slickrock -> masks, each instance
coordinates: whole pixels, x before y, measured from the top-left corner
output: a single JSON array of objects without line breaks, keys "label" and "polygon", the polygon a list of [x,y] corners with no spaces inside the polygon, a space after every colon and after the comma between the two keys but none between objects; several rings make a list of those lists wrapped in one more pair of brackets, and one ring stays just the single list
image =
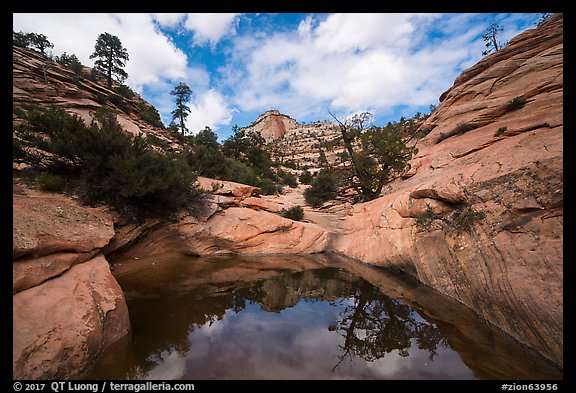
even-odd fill
[{"label": "slickrock", "polygon": [[102,209],[85,207],[63,195],[43,193],[19,186],[13,197],[13,379],[67,379],[79,374],[109,345],[128,332],[130,326],[127,307],[123,293],[110,271],[108,263],[100,253],[100,249],[106,245],[114,235],[113,219],[111,215]]},{"label": "slickrock", "polygon": [[127,307],[120,287],[110,272],[108,264],[104,258],[100,256],[88,261],[74,266],[57,279],[50,280],[40,285],[19,292],[13,296],[13,379],[66,379],[79,375],[105,348],[128,332],[130,326]]},{"label": "slickrock", "polygon": [[[417,144],[419,152],[412,162],[414,172],[411,177],[391,183],[389,193],[371,202],[354,206],[351,215],[340,222],[340,233],[331,235],[330,248],[359,260],[373,264],[397,268],[409,273],[422,282],[463,303],[519,341],[559,365],[563,366],[563,19],[561,14],[553,16],[536,29],[528,30],[510,41],[508,45],[464,72],[441,98],[441,104],[423,124],[420,130],[433,130]],[[458,124],[472,124],[473,128],[465,133],[450,136]],[[525,104],[514,106],[508,103],[519,96]],[[462,229],[467,218],[469,229]],[[435,215],[427,213],[428,206]],[[415,226],[418,220],[425,225]]]}]

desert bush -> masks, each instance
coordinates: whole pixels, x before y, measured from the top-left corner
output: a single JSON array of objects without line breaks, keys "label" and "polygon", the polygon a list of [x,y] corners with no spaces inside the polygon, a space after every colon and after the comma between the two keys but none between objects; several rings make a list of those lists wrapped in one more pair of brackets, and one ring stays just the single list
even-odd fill
[{"label": "desert bush", "polygon": [[261,189],[261,194],[264,195],[276,195],[282,192],[282,186],[276,183],[272,180],[270,178],[264,177],[263,178],[259,178],[256,182],[256,184],[253,184]]},{"label": "desert bush", "polygon": [[452,131],[445,133],[440,133],[436,140],[436,144],[440,143],[441,142],[446,139],[456,135],[460,135],[477,128],[477,126],[471,123],[465,122],[460,122],[462,123],[458,123]]},{"label": "desert bush", "polygon": [[114,112],[102,108],[93,113],[94,120],[88,127],[77,115],[70,115],[60,108],[50,108],[37,111],[31,115],[33,129],[49,136],[43,149],[50,153],[48,167],[52,173],[65,172],[72,176],[79,176],[81,186],[80,196],[83,202],[92,204],[100,202],[105,202],[133,220],[138,220],[150,217],[164,217],[181,208],[190,204],[201,204],[204,195],[193,186],[196,176],[183,157],[175,154],[161,154],[151,149],[143,137],[131,137],[118,123]]},{"label": "desert bush", "polygon": [[[476,211],[470,207],[467,207],[462,210],[458,209],[453,210],[451,214],[446,217],[444,215],[436,213],[429,206],[424,213],[415,217],[415,223],[418,228],[429,231],[433,229],[454,229],[464,231],[468,231],[478,222],[482,220],[486,217],[485,213],[480,211]],[[441,223],[435,223],[437,219]]]},{"label": "desert bush", "polygon": [[516,110],[521,108],[525,105],[527,100],[522,97],[518,96],[507,102],[506,107],[506,111],[508,112]]},{"label": "desert bush", "polygon": [[165,127],[160,117],[160,115],[156,108],[152,106],[140,103],[139,107],[140,111],[139,117],[149,124],[157,127],[164,128]]},{"label": "desert bush", "polygon": [[35,177],[35,183],[39,186],[41,190],[45,191],[54,192],[63,192],[65,185],[65,180],[63,177],[50,173],[46,172],[42,172]]},{"label": "desert bush", "polygon": [[499,128],[498,128],[494,135],[495,137],[503,135],[507,130],[507,127],[501,127]]},{"label": "desert bush", "polygon": [[450,222],[451,226],[456,229],[461,230],[469,230],[473,225],[482,220],[486,217],[485,212],[480,211],[476,211],[469,207],[465,209],[453,219]]},{"label": "desert bush", "polygon": [[291,219],[295,221],[301,221],[304,217],[304,210],[299,204],[288,209],[283,209],[279,212],[283,217]]},{"label": "desert bush", "polygon": [[425,212],[415,217],[415,222],[417,227],[421,229],[430,230],[432,227],[434,221],[438,219],[442,219],[441,215],[434,212],[433,209],[428,206]]},{"label": "desert bush", "polygon": [[324,169],[318,173],[318,174],[311,183],[311,187],[306,189],[304,192],[304,196],[307,203],[313,207],[317,208],[327,201],[332,199],[336,196],[338,187],[337,183],[337,179],[333,171]]},{"label": "desert bush", "polygon": [[131,88],[128,86],[124,84],[120,84],[120,85],[114,88],[114,91],[124,97],[128,99],[133,99],[135,95]]},{"label": "desert bush", "polygon": [[289,172],[281,170],[277,170],[277,175],[281,180],[283,184],[288,186],[292,188],[296,188],[298,186],[298,182],[296,176],[293,174]]},{"label": "desert bush", "polygon": [[312,181],[314,177],[313,177],[312,173],[307,170],[304,170],[301,174],[299,180],[301,184],[305,184],[307,185],[311,184]]}]

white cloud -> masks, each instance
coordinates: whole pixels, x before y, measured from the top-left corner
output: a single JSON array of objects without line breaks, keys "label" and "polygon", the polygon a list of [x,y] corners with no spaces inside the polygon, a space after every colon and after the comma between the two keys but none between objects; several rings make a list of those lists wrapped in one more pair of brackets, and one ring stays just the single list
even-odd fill
[{"label": "white cloud", "polygon": [[[477,60],[470,44],[477,38],[478,32],[469,30],[468,22],[472,15],[457,16],[462,23],[457,27],[449,24],[453,15],[444,16],[436,14],[333,14],[320,21],[308,16],[291,32],[280,32],[257,36],[235,38],[228,66],[224,68],[222,81],[237,93],[233,102],[242,110],[263,110],[275,108],[302,120],[309,116],[325,118],[329,107],[341,114],[367,110],[376,114],[391,113],[399,104],[414,108],[436,103],[440,94],[450,86],[462,68]],[[447,34],[436,32],[442,39],[431,39],[428,33],[443,26],[450,26],[452,30]]]},{"label": "white cloud", "polygon": [[228,35],[236,35],[235,22],[240,14],[234,13],[189,13],[183,27],[193,31],[194,35],[193,41],[197,45],[202,46],[209,42],[214,47],[220,39]]},{"label": "white cloud", "polygon": [[178,26],[182,20],[186,17],[186,13],[153,13],[152,15],[155,20],[163,27],[168,28],[173,28]]},{"label": "white cloud", "polygon": [[137,91],[141,91],[143,85],[158,83],[166,79],[178,79],[185,78],[188,72],[187,67],[187,58],[183,51],[177,48],[172,41],[158,30],[152,22],[152,15],[139,13],[133,14],[37,14],[27,13],[13,15],[14,30],[30,31],[45,34],[54,45],[53,51],[57,56],[65,52],[76,55],[83,64],[93,66],[93,60],[89,58],[93,51],[95,42],[100,34],[106,32],[118,36],[123,46],[127,49],[129,56],[125,69],[129,76],[126,83]]},{"label": "white cloud", "polygon": [[186,121],[186,126],[191,133],[196,133],[202,130],[207,126],[214,130],[218,129],[219,126],[230,124],[233,114],[236,110],[230,107],[223,96],[217,90],[211,89],[200,94],[196,100],[188,105],[190,109],[190,113]]},{"label": "white cloud", "polygon": [[343,52],[356,49],[363,50],[376,45],[406,46],[409,42],[408,40],[414,28],[411,14],[385,14],[371,13],[369,14],[332,14],[318,26],[314,33],[316,46],[322,50],[328,51]]}]

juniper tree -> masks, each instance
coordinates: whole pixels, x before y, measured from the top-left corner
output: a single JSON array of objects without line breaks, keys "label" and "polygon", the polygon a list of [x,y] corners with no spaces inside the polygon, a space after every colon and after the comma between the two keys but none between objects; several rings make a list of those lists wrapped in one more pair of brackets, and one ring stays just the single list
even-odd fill
[{"label": "juniper tree", "polygon": [[347,121],[343,123],[329,112],[339,125],[341,135],[341,139],[345,149],[341,159],[349,162],[352,170],[350,178],[350,186],[357,191],[362,202],[373,200],[379,196],[384,185],[395,179],[404,171],[410,167],[408,162],[417,151],[416,147],[408,147],[402,139],[402,134],[395,129],[393,123],[384,127],[368,126],[373,120],[372,114],[366,112],[356,115]]}]

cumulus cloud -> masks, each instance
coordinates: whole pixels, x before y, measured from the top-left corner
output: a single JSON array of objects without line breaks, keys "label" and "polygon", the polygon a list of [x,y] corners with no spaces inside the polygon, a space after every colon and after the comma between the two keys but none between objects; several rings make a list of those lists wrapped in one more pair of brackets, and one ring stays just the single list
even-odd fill
[{"label": "cumulus cloud", "polygon": [[209,43],[214,47],[220,39],[228,35],[234,35],[236,32],[236,27],[235,22],[240,14],[234,13],[215,13],[211,14],[205,13],[189,13],[184,24],[184,28],[191,30],[194,34],[193,40],[195,44],[201,46]]},{"label": "cumulus cloud", "polygon": [[221,93],[214,89],[210,89],[199,94],[195,100],[189,104],[190,112],[186,122],[186,126],[191,133],[196,133],[202,130],[207,126],[214,130],[220,126],[230,124],[233,115],[236,110],[230,107],[225,98]]},{"label": "cumulus cloud", "polygon": [[[292,18],[279,15],[253,15],[225,14],[13,14],[13,29],[45,34],[54,45],[53,52],[57,56],[64,52],[76,54],[83,64],[92,65],[94,61],[89,58],[99,33],[108,32],[119,37],[130,56],[125,68],[129,75],[126,83],[158,108],[165,123],[169,122],[174,100],[168,93],[180,81],[186,82],[196,94],[189,120],[189,128],[196,132],[208,125],[217,131],[218,126],[230,124],[232,116],[239,110],[250,115],[273,108],[305,121],[327,119],[328,108],[343,118],[352,112],[371,111],[377,118],[394,113],[399,107],[409,115],[436,102],[441,93],[451,86],[457,75],[480,59],[483,46],[481,35],[492,17],[505,27],[504,41],[527,28],[532,21],[523,14],[349,14],[309,15],[298,22],[279,25],[276,18]],[[240,22],[246,28],[239,31]]]},{"label": "cumulus cloud", "polygon": [[[94,45],[99,35],[105,32],[118,36],[123,46],[127,49],[129,56],[125,69],[129,76],[126,83],[137,91],[141,91],[144,85],[158,83],[165,79],[179,79],[187,76],[187,56],[181,49],[177,48],[169,38],[160,32],[152,22],[154,17],[150,14],[137,13],[133,14],[38,14],[27,13],[13,15],[14,30],[30,31],[45,34],[54,45],[53,51],[56,56],[65,52],[76,55],[82,63],[90,66],[94,65],[94,60],[89,58],[94,49]],[[170,18],[161,18],[165,24]]]},{"label": "cumulus cloud", "polygon": [[186,13],[153,13],[152,16],[158,23],[161,26],[167,28],[172,28],[177,27],[186,16]]},{"label": "cumulus cloud", "polygon": [[[228,67],[224,69],[223,80],[238,92],[234,103],[242,110],[264,110],[271,107],[278,108],[299,118],[320,115],[324,118],[328,108],[345,113],[367,110],[382,114],[399,106],[418,107],[436,103],[439,95],[451,85],[458,72],[458,67],[467,65],[478,59],[471,54],[470,43],[480,31],[466,32],[468,14],[460,18],[460,27],[455,27],[444,20],[451,17],[434,14],[331,14],[319,21],[308,15],[294,30],[249,37],[237,37]],[[443,38],[434,40],[430,32],[443,25],[452,27],[450,34],[436,33]]]}]

